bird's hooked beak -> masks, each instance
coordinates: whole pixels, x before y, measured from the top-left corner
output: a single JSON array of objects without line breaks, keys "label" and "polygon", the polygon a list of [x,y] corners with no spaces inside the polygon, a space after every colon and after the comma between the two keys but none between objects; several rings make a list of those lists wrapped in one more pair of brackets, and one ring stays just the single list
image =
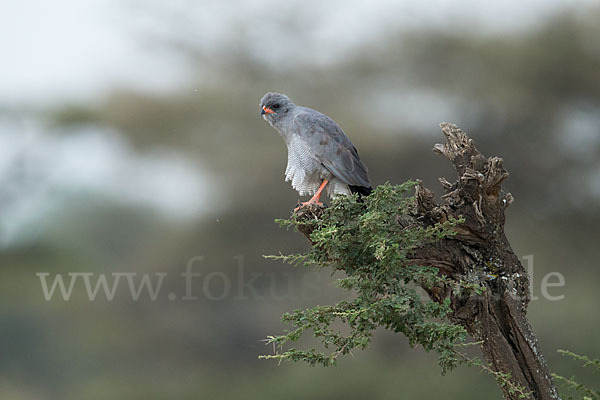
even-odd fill
[{"label": "bird's hooked beak", "polygon": [[271,114],[275,112],[272,109],[268,108],[265,106],[263,106],[261,111],[261,115],[267,114]]}]

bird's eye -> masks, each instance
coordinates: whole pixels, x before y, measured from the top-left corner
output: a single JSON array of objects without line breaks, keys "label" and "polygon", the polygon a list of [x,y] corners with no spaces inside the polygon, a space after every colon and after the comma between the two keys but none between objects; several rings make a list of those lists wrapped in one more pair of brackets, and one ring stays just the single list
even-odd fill
[{"label": "bird's eye", "polygon": [[278,104],[274,104],[273,107],[275,109],[279,108],[280,106],[280,104],[276,103]]}]

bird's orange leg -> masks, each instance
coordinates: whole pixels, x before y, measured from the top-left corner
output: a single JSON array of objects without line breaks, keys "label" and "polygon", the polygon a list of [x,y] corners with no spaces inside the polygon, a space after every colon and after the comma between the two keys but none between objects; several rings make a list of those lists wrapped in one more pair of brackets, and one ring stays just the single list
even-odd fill
[{"label": "bird's orange leg", "polygon": [[317,191],[310,200],[306,202],[302,202],[300,206],[295,209],[296,210],[303,206],[313,204],[322,205],[324,204],[319,201],[323,190],[328,183],[329,181],[326,179],[324,179],[321,184],[318,190]]}]

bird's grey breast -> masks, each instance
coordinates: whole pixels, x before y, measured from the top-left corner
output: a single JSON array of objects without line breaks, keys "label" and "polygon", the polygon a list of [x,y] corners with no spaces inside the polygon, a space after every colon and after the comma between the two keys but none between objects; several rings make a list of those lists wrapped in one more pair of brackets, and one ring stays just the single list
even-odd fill
[{"label": "bird's grey breast", "polygon": [[298,191],[301,195],[310,194],[314,194],[320,183],[324,172],[327,172],[318,160],[316,160],[309,147],[299,136],[291,136],[289,142],[287,142],[288,152],[288,161],[285,173],[286,180],[292,182],[292,187]]},{"label": "bird's grey breast", "polygon": [[291,137],[289,143],[287,144],[288,148],[288,163],[298,168],[302,168],[308,175],[316,172],[320,169],[320,163],[317,161],[308,145],[299,137]]}]

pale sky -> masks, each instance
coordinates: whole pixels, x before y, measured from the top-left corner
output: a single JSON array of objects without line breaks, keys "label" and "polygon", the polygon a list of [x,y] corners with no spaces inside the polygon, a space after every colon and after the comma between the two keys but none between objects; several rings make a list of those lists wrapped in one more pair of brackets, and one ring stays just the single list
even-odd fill
[{"label": "pale sky", "polygon": [[[317,44],[317,57],[336,57],[329,48],[340,49],[340,40],[351,47],[353,43],[371,38],[391,28],[434,27],[441,29],[453,27],[485,29],[489,31],[512,31],[534,27],[546,16],[563,8],[596,4],[598,0],[505,0],[497,2],[470,0],[395,1],[391,0],[345,1],[320,1],[294,0],[274,2],[270,0],[248,1],[207,1],[173,0],[168,2],[155,0],[20,0],[3,2],[0,18],[0,46],[3,62],[0,77],[0,105],[43,103],[68,99],[93,99],[118,84],[153,90],[164,90],[183,84],[189,76],[186,64],[171,53],[160,51],[144,40],[145,36],[183,36],[202,46],[227,46],[232,21],[248,25],[247,34],[262,36],[272,20],[303,14],[313,21],[304,34],[309,42]],[[262,47],[257,39],[249,36],[248,46],[256,45],[256,52]],[[271,55],[286,51],[271,44]]]},{"label": "pale sky", "polygon": [[[148,91],[167,90],[185,85],[192,75],[191,67],[184,58],[155,44],[166,38],[179,38],[218,57],[236,45],[265,60],[278,61],[295,56],[323,63],[335,61],[359,43],[377,38],[388,30],[423,28],[460,29],[506,33],[535,28],[549,15],[569,5],[583,6],[598,2],[589,0],[505,0],[497,2],[466,0],[395,1],[389,0],[349,1],[345,0],[225,1],[176,0],[20,0],[3,2],[0,17],[0,48],[2,56],[0,79],[0,181],[5,194],[0,221],[0,248],[35,235],[51,212],[69,209],[73,196],[100,196],[131,206],[144,205],[155,209],[165,216],[189,218],[199,215],[209,200],[203,189],[212,178],[195,163],[170,153],[138,154],[116,133],[92,127],[65,136],[48,128],[28,110],[69,101],[95,101],[116,86],[127,86]],[[408,93],[411,105],[436,101],[437,97],[421,92]],[[440,112],[450,112],[451,103],[436,104]],[[422,123],[417,110],[411,114],[417,119],[403,123]],[[13,114],[1,113],[7,107],[17,111]],[[428,116],[437,120],[446,119],[437,114]],[[285,35],[285,40],[278,40],[278,34]]]}]

